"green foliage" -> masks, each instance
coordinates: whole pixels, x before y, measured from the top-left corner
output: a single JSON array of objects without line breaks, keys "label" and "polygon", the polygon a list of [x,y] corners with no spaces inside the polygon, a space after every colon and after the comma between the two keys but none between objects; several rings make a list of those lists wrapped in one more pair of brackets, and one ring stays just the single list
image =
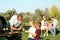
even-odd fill
[{"label": "green foliage", "polygon": [[[52,16],[59,20],[60,20],[60,11],[54,4],[51,9],[47,8],[44,10],[40,10],[39,8],[35,10],[35,12],[34,13],[28,12],[21,12],[20,14],[24,15],[23,16],[23,21],[25,25],[29,25],[29,21],[30,19],[34,19],[35,21],[39,21],[39,23],[42,19],[42,16],[46,16],[49,21],[51,16]],[[16,10],[14,8],[11,10],[7,10],[6,12],[2,13],[0,13],[0,15],[4,16],[6,20],[6,21],[10,21],[9,20],[12,16],[16,14]]]},{"label": "green foliage", "polygon": [[[59,9],[54,5],[53,4],[52,8],[48,9],[50,8],[46,8],[44,12],[44,10],[40,10],[39,8],[35,10],[35,12],[34,13],[26,12],[27,13],[23,12],[19,13],[23,15],[23,23],[26,25],[25,28],[27,31],[29,28],[29,21],[30,19],[34,19],[36,23],[38,20],[40,22],[42,20],[42,16],[46,16],[49,20],[51,16],[54,17],[59,20],[59,23],[60,21],[60,9]],[[3,13],[4,12],[0,13],[0,15],[1,15],[5,17],[6,21],[10,21],[9,20],[12,16],[16,14],[16,10],[14,8],[11,10],[7,10],[7,11]],[[41,39],[44,40],[60,40],[60,28],[59,26],[59,32],[56,36],[57,37],[52,36],[52,34],[48,34],[50,35],[46,37],[41,36]],[[22,33],[22,40],[27,40],[28,38],[28,34],[27,34],[23,32]],[[6,38],[4,38],[0,37],[1,40],[6,40]],[[50,19],[49,22],[51,22]],[[60,22],[59,24],[59,25],[60,26]]]},{"label": "green foliage", "polygon": [[4,13],[2,13],[2,17],[3,15],[7,21],[15,14],[16,14],[16,10],[14,9],[12,10],[8,10]]},{"label": "green foliage", "polygon": [[60,14],[60,10],[54,5],[53,5],[50,11],[50,16],[52,16],[58,19],[59,20],[60,20],[60,16],[59,18]]}]

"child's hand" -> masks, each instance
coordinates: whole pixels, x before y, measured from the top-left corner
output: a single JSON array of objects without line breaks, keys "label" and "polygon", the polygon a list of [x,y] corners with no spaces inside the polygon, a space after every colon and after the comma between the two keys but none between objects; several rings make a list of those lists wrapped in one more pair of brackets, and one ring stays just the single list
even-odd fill
[{"label": "child's hand", "polygon": [[25,32],[25,29],[24,28],[20,29],[24,32]]},{"label": "child's hand", "polygon": [[30,31],[25,31],[27,33]]},{"label": "child's hand", "polygon": [[36,33],[31,35],[34,37],[36,37],[37,34]]}]

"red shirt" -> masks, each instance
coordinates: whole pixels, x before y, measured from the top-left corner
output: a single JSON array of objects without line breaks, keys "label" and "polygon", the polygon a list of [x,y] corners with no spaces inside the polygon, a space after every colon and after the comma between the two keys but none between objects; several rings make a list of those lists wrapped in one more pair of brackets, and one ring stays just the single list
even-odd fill
[{"label": "red shirt", "polygon": [[33,39],[36,40],[40,40],[40,36],[41,30],[40,29],[36,29],[35,33],[37,34],[35,38]]}]

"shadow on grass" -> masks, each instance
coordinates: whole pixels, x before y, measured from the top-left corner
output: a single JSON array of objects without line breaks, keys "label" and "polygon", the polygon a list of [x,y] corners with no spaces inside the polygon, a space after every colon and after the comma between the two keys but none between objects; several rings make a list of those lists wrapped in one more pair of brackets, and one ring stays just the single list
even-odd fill
[{"label": "shadow on grass", "polygon": [[45,40],[49,40],[51,39],[47,39]]},{"label": "shadow on grass", "polygon": [[44,40],[43,36],[42,38],[41,36],[40,40]]},{"label": "shadow on grass", "polygon": [[[60,33],[60,30],[58,28],[56,31],[56,35]],[[50,34],[51,34],[50,30],[49,33]]]},{"label": "shadow on grass", "polygon": [[29,30],[30,26],[25,26],[23,27],[27,30]]},{"label": "shadow on grass", "polygon": [[57,30],[57,34],[60,33],[60,30]]},{"label": "shadow on grass", "polygon": [[0,40],[8,40],[4,37],[0,37]]}]

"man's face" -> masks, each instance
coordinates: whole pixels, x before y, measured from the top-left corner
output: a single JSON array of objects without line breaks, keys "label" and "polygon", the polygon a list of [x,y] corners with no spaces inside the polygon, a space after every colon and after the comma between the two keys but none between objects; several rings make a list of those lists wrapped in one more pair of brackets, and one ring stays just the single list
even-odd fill
[{"label": "man's face", "polygon": [[18,19],[21,21],[22,21],[23,17],[20,16]]}]

